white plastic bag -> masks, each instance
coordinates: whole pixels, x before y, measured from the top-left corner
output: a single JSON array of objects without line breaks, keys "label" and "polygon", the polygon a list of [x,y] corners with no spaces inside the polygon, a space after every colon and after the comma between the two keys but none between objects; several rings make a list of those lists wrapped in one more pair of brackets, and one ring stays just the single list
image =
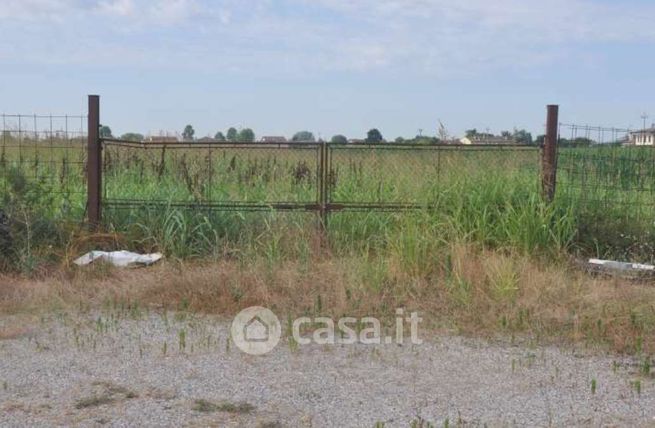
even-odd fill
[{"label": "white plastic bag", "polygon": [[143,266],[148,266],[153,264],[162,259],[163,255],[159,253],[141,255],[141,254],[124,251],[105,252],[103,251],[92,251],[75,260],[74,263],[79,266],[85,266],[90,264],[97,260],[102,260],[118,267],[127,267],[140,265]]}]

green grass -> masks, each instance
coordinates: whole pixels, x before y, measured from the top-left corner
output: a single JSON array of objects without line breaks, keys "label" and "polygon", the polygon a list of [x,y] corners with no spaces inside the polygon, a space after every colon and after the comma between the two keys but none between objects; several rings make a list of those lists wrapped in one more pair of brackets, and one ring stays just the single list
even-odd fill
[{"label": "green grass", "polygon": [[[367,147],[339,147],[332,149],[330,174],[331,201],[337,203],[415,203],[427,206],[423,210],[393,213],[371,212],[338,212],[331,214],[328,233],[331,250],[340,255],[396,253],[409,271],[425,271],[434,261],[435,250],[452,241],[472,242],[483,247],[517,250],[534,255],[557,256],[568,250],[587,255],[653,261],[655,235],[652,227],[655,216],[650,197],[655,189],[655,152],[649,149],[612,147],[560,150],[558,193],[554,204],[547,204],[541,199],[539,150],[403,149],[378,149]],[[313,148],[271,149],[204,148],[199,150],[163,148],[145,149],[109,146],[103,151],[104,197],[106,201],[121,200],[162,201],[163,207],[105,208],[104,227],[124,237],[121,244],[136,250],[160,251],[177,258],[264,256],[272,262],[284,259],[308,259],[313,244],[317,220],[311,213],[245,212],[217,212],[204,209],[186,210],[166,205],[181,202],[220,203],[234,201],[269,203],[280,201],[310,203],[317,201],[317,150]],[[14,264],[30,272],[43,260],[61,259],[61,248],[69,247],[85,211],[84,147],[79,141],[48,145],[23,142],[21,149],[6,142],[0,148],[0,205],[12,218]]]}]

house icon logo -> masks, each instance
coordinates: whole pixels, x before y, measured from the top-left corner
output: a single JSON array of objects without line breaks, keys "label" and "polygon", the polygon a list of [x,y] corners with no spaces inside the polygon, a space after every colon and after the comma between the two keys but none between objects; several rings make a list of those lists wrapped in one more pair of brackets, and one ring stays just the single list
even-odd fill
[{"label": "house icon logo", "polygon": [[231,336],[233,341],[239,349],[248,354],[255,355],[262,355],[267,353],[274,349],[279,342],[281,335],[281,326],[279,321],[275,314],[267,308],[259,307],[250,307],[240,312],[233,321],[231,327]]},{"label": "house icon logo", "polygon": [[269,337],[269,327],[259,316],[255,316],[244,326],[244,330],[243,334],[246,341],[249,342],[267,342]]}]

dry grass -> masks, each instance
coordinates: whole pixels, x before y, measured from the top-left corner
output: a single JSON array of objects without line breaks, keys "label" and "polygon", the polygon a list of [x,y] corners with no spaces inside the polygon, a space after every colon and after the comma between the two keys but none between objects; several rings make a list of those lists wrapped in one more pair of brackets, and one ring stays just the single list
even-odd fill
[{"label": "dry grass", "polygon": [[0,327],[0,341],[7,340],[12,340],[21,338],[27,336],[32,332],[31,328],[25,326],[13,325],[8,325],[6,326]]},{"label": "dry grass", "polygon": [[118,401],[122,401],[137,398],[137,394],[122,386],[114,384],[110,382],[94,382],[92,385],[92,393],[85,397],[78,399],[75,403],[76,409],[81,409],[101,406],[114,403]]},{"label": "dry grass", "polygon": [[566,262],[544,263],[510,252],[484,250],[465,245],[452,245],[419,269],[405,267],[400,257],[341,258],[317,253],[307,262],[283,261],[272,264],[264,259],[247,263],[231,260],[209,263],[169,262],[147,269],[121,271],[100,266],[77,270],[61,271],[40,279],[0,276],[0,311],[7,312],[41,311],[58,307],[69,308],[99,306],[108,302],[132,302],[157,308],[186,309],[231,317],[243,308],[254,305],[268,306],[282,317],[309,314],[362,316],[368,315],[391,319],[397,306],[418,311],[431,327],[466,334],[488,336],[499,334],[509,337],[525,336],[544,341],[557,340],[605,345],[616,351],[634,353],[655,351],[655,287],[646,283],[632,283],[624,280],[592,277],[569,266]]}]

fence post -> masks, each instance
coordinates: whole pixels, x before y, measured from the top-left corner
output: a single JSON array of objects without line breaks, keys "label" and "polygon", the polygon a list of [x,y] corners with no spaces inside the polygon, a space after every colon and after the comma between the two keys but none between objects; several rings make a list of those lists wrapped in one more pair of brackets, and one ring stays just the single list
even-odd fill
[{"label": "fence post", "polygon": [[321,233],[325,235],[327,231],[329,210],[328,209],[328,156],[328,149],[326,141],[321,141],[320,150],[319,184],[320,223]]},{"label": "fence post", "polygon": [[101,146],[99,133],[100,129],[99,108],[99,95],[88,95],[88,134],[87,157],[87,204],[88,222],[94,230],[100,225],[101,219],[101,183],[102,179],[101,156]]},{"label": "fence post", "polygon": [[559,105],[547,105],[547,112],[546,134],[543,147],[542,156],[542,177],[543,195],[547,202],[552,202],[554,198],[556,189],[557,157],[558,127],[558,121]]}]

